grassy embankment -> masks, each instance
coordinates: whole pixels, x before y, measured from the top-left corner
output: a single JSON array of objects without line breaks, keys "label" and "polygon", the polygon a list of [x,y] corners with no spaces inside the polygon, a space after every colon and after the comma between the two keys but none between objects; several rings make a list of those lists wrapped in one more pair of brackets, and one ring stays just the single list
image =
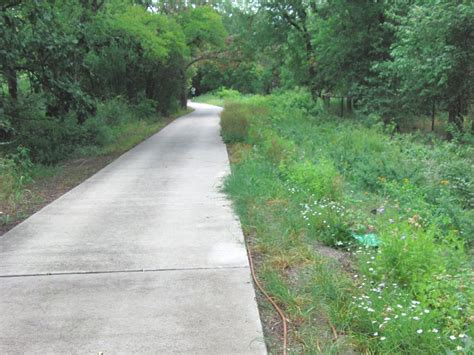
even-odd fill
[{"label": "grassy embankment", "polygon": [[175,118],[190,111],[179,111],[167,117],[160,117],[156,114],[147,114],[146,116],[130,107],[112,102],[115,107],[105,110],[103,119],[107,121],[107,116],[112,115],[114,123],[104,124],[106,137],[100,144],[82,145],[78,147],[57,164],[51,165],[36,164],[31,161],[29,152],[24,148],[19,148],[16,153],[0,156],[0,235],[7,231],[26,218],[79,184],[122,154],[160,130]]},{"label": "grassy embankment", "polygon": [[[472,244],[474,240],[474,151],[473,146],[412,135],[400,135],[387,132],[382,124],[366,119],[342,120],[328,114],[302,91],[266,97],[234,97],[232,102],[227,101],[222,117],[222,134],[231,154],[232,173],[225,183],[225,190],[232,199],[255,257],[258,275],[267,290],[285,311],[289,319],[291,351],[299,353],[339,352],[350,349],[360,352],[403,353],[472,352],[473,312]],[[279,351],[278,318],[265,300],[259,299],[271,352]],[[361,235],[375,233],[381,244],[377,247],[360,246],[353,237],[354,233]]]}]

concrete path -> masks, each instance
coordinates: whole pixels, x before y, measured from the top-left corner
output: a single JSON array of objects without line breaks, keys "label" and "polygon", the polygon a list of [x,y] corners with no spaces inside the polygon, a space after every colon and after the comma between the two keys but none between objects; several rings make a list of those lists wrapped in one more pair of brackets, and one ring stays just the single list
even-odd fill
[{"label": "concrete path", "polygon": [[240,354],[266,352],[241,229],[228,200],[218,191],[223,177],[230,172],[226,148],[219,137],[218,107],[201,104],[191,104],[196,111],[176,120],[160,132],[128,152],[77,187],[40,211],[0,238],[0,352],[125,353],[167,353]]}]

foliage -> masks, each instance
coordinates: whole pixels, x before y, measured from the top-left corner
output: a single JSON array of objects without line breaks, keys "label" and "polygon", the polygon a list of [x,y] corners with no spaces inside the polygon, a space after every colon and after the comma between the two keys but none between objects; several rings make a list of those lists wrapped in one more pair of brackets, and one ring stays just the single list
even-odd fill
[{"label": "foliage", "polygon": [[[472,313],[472,284],[471,257],[468,251],[472,246],[472,225],[461,222],[472,218],[472,147],[444,141],[428,142],[419,137],[386,133],[382,125],[352,123],[329,116],[308,98],[291,92],[280,92],[268,97],[242,97],[237,99],[240,106],[247,106],[251,112],[247,142],[251,147],[239,146],[241,153],[226,184],[226,190],[232,197],[245,229],[249,230],[261,264],[259,269],[267,289],[284,307],[294,327],[291,347],[296,352],[310,352],[325,343],[324,336],[319,335],[320,344],[315,343],[315,337],[321,330],[320,317],[328,317],[348,338],[348,342],[359,351],[407,353],[432,353],[461,350],[469,353],[473,334],[469,317]],[[351,251],[356,264],[349,273],[354,281],[333,279],[327,275],[334,266],[320,255],[328,252],[318,247],[318,243]],[[357,247],[352,233],[376,233],[382,244],[377,249]],[[335,344],[339,352],[344,350],[348,343]],[[320,306],[315,314],[312,307],[316,304]],[[348,274],[336,270],[341,277]]]},{"label": "foliage", "polygon": [[187,103],[184,94],[188,81],[186,74],[192,56],[199,52],[209,51],[222,46],[226,33],[219,14],[209,7],[190,7],[179,13],[168,14],[147,10],[147,6],[126,0],[117,0],[110,3],[70,0],[57,2],[25,1],[12,1],[1,5],[0,28],[0,86],[4,94],[0,96],[1,131],[0,138],[7,143],[0,146],[5,153],[13,152],[19,144],[28,147],[33,162],[53,164],[71,155],[78,147],[107,145],[114,138],[111,130],[138,115],[145,120],[157,114],[168,115]]},{"label": "foliage", "polygon": [[242,142],[246,141],[248,133],[248,124],[249,126],[248,118],[250,114],[247,108],[241,105],[237,104],[228,104],[224,110],[221,115],[221,132],[224,142],[229,143],[233,143]]}]

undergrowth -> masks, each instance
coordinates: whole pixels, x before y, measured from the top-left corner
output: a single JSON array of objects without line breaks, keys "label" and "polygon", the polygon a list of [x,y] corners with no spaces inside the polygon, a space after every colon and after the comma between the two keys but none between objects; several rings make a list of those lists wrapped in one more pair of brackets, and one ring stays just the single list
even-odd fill
[{"label": "undergrowth", "polygon": [[[240,142],[232,146],[232,173],[225,183],[225,190],[231,197],[258,259],[258,273],[266,288],[285,310],[290,320],[291,351],[304,353],[355,351],[383,353],[432,353],[449,352],[468,353],[472,351],[474,290],[472,267],[472,249],[474,234],[474,150],[472,146],[411,135],[397,135],[373,119],[341,120],[327,114],[303,92],[287,92],[265,97],[238,98],[225,107],[222,136],[229,142]],[[365,235],[375,233],[380,244],[376,247],[358,245],[353,235]],[[244,116],[249,128],[239,133],[239,139],[227,139],[234,131]],[[333,251],[352,261],[341,265],[340,259],[324,251],[323,244],[339,250]],[[335,338],[331,331],[332,325],[338,330]],[[233,117],[237,118],[235,124],[229,124]]]},{"label": "undergrowth", "polygon": [[[179,116],[186,111],[182,110],[167,118],[160,117],[150,102],[143,101],[135,105],[130,105],[121,99],[117,98],[100,103],[96,116],[87,120],[83,127],[73,128],[82,135],[76,145],[65,150],[60,148],[56,149],[48,140],[48,135],[36,137],[29,140],[30,147],[21,146],[12,152],[0,152],[0,225],[8,225],[27,217],[30,212],[29,204],[41,204],[41,196],[35,194],[35,184],[46,179],[55,179],[61,175],[63,165],[67,165],[72,161],[82,161],[107,156],[113,158],[125,152],[163,128],[171,118]],[[77,170],[78,179],[68,178],[68,183],[80,183],[80,179],[85,177]],[[100,168],[102,163],[105,163],[111,159],[100,159],[96,169]],[[40,157],[40,161],[32,159]],[[42,162],[50,162],[48,165]]]}]

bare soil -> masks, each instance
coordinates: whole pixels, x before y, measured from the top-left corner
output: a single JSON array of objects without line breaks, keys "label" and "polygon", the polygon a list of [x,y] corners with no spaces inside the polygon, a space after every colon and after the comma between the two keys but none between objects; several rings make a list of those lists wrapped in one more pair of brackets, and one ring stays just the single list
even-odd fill
[{"label": "bare soil", "polygon": [[25,192],[20,200],[13,205],[5,201],[0,201],[0,210],[4,214],[8,214],[13,217],[4,224],[0,225],[0,237],[21,222],[70,190],[82,182],[107,165],[117,157],[117,155],[107,155],[68,161],[62,164],[59,168],[59,173],[52,176],[39,179],[28,185]]}]

